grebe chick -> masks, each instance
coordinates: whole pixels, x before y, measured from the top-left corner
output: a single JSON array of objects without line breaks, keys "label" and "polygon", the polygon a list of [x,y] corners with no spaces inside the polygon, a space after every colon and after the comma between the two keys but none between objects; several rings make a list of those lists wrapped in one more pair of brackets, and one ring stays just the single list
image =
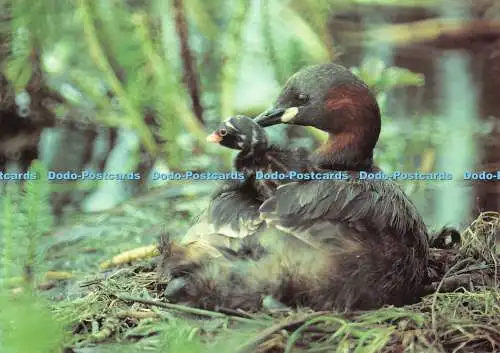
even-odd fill
[{"label": "grebe chick", "polygon": [[[240,151],[235,159],[234,166],[237,171],[243,172],[246,176],[247,182],[251,184],[258,194],[257,198],[262,201],[272,196],[278,186],[291,181],[288,176],[290,172],[305,172],[310,169],[309,156],[309,152],[305,149],[301,148],[290,150],[286,150],[269,144],[267,135],[263,128],[251,118],[243,115],[239,115],[229,118],[220,124],[217,130],[207,137],[207,141],[217,143],[228,148]],[[276,172],[280,173],[285,177],[281,179],[257,179],[257,172],[267,173]]]}]

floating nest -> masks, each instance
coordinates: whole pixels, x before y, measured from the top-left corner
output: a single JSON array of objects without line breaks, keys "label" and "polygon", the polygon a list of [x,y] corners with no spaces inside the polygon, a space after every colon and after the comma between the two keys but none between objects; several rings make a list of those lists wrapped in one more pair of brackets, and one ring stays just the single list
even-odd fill
[{"label": "floating nest", "polygon": [[152,263],[123,268],[99,278],[79,284],[81,292],[78,299],[59,304],[55,310],[61,315],[71,316],[74,335],[65,353],[95,352],[88,347],[100,347],[99,352],[103,352],[106,345],[126,344],[126,348],[134,352],[145,350],[156,352],[228,352],[239,353],[262,352],[420,352],[500,352],[500,294],[499,255],[496,249],[496,241],[500,228],[500,213],[488,212],[481,214],[461,235],[461,243],[449,249],[432,249],[430,272],[433,283],[429,289],[430,293],[417,304],[403,307],[385,307],[378,310],[343,314],[327,312],[315,312],[304,309],[269,312],[252,314],[241,311],[210,311],[164,302],[161,291],[167,285],[158,280]]}]

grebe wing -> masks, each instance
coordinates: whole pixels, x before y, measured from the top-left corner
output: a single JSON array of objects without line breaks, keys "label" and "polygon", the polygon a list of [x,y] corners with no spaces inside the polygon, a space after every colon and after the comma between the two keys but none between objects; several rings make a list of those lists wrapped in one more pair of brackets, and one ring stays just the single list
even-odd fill
[{"label": "grebe wing", "polygon": [[195,241],[202,242],[215,247],[226,247],[232,249],[238,248],[241,240],[257,232],[261,226],[264,226],[264,221],[260,219],[260,214],[258,210],[261,202],[254,197],[253,192],[250,185],[231,180],[223,183],[212,195],[208,207],[188,231],[183,238],[182,242],[185,244]]},{"label": "grebe wing", "polygon": [[424,224],[416,208],[398,185],[391,181],[384,180],[378,181],[368,181],[352,180],[348,181],[332,180],[316,180],[303,183],[293,182],[278,187],[274,196],[265,201],[260,208],[261,218],[271,225],[294,234],[306,234],[310,236],[329,237],[336,238],[339,233],[349,230],[357,236],[369,236],[374,237],[378,234],[384,234],[388,233],[402,235],[419,233],[417,243],[427,242],[427,232]]}]

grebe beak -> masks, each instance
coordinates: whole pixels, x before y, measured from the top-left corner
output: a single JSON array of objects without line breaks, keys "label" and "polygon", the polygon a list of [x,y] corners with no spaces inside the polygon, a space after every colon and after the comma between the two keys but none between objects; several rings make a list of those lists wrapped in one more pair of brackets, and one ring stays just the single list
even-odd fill
[{"label": "grebe beak", "polygon": [[288,123],[292,121],[299,111],[297,107],[291,107],[286,109],[280,108],[272,108],[266,111],[258,116],[253,120],[263,127],[271,126],[283,123]]},{"label": "grebe beak", "polygon": [[286,110],[281,108],[275,109],[277,108],[271,108],[262,113],[255,118],[254,121],[258,123],[260,126],[264,127],[276,125],[282,123],[281,118],[285,111]]}]

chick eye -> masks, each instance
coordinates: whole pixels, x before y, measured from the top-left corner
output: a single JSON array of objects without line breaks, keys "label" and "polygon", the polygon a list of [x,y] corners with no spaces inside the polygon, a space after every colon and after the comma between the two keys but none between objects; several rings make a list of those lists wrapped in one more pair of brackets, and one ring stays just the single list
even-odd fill
[{"label": "chick eye", "polygon": [[227,135],[227,133],[228,133],[226,129],[223,128],[218,130],[220,131],[218,132],[221,137],[222,135],[222,137]]},{"label": "chick eye", "polygon": [[305,102],[308,101],[309,97],[308,95],[303,93],[299,93],[297,97],[299,101],[300,100],[301,102]]}]

